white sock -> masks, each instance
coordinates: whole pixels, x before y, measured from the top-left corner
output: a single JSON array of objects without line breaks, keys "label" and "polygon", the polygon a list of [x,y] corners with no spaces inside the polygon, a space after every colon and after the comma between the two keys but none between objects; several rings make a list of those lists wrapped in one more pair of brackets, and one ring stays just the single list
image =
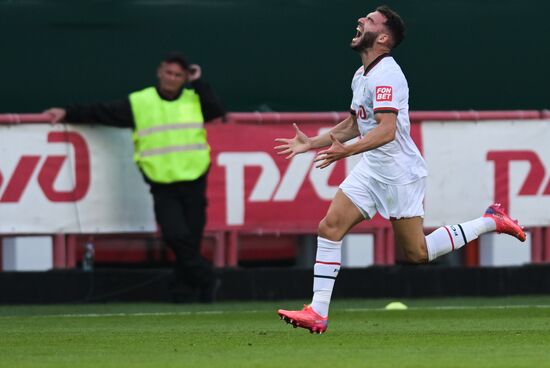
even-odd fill
[{"label": "white sock", "polygon": [[480,218],[460,224],[441,227],[437,229],[426,237],[426,241],[429,261],[436,259],[438,257],[460,248],[469,242],[478,238],[481,234],[497,230],[496,229],[495,221],[489,218],[481,217]]},{"label": "white sock", "polygon": [[313,298],[311,304],[312,309],[323,317],[328,316],[329,307],[331,296],[335,281],[341,266],[341,247],[342,241],[332,241],[319,236],[317,239],[318,244],[317,249],[316,261],[314,267]]}]

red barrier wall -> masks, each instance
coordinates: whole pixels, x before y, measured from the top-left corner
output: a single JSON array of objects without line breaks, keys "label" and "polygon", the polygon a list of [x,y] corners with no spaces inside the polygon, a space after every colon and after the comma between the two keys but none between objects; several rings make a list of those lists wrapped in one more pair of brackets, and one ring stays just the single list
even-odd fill
[{"label": "red barrier wall", "polygon": [[[218,165],[213,165],[209,180],[209,212],[208,235],[205,241],[204,253],[219,266],[236,266],[239,260],[283,259],[295,256],[299,235],[303,233],[313,234],[329,203],[329,198],[321,199],[308,179],[310,172],[290,171],[290,162],[281,157],[274,158],[272,163],[264,156],[256,156],[249,166],[241,164],[247,153],[265,151],[265,147],[274,145],[273,138],[293,135],[291,123],[296,122],[308,135],[315,135],[319,129],[339,122],[348,115],[343,112],[307,112],[302,113],[230,113],[227,118],[228,124],[210,125],[208,129],[214,157],[218,160]],[[411,112],[411,134],[418,146],[422,149],[422,140],[419,123],[427,121],[472,120],[517,120],[550,118],[549,110],[539,111],[530,110],[526,111],[425,111]],[[151,246],[150,235],[133,236],[133,254],[128,256],[128,237],[108,236],[95,236],[98,247],[97,261],[112,262],[171,260],[166,253],[159,250],[158,244]],[[242,206],[243,215],[234,217],[233,224],[227,225],[229,214],[223,204],[228,201],[218,182],[233,179],[226,176],[232,164],[234,175],[239,175],[242,170],[255,170],[254,174],[246,181],[243,201],[235,204]],[[373,221],[365,222],[354,230],[375,233],[375,264],[390,264],[394,262],[393,239],[388,222],[377,216]],[[58,235],[56,239],[56,260],[58,267],[73,267],[81,254],[76,250],[86,240],[84,236]],[[535,230],[533,262],[550,261],[550,232]],[[244,197],[249,199],[262,173],[257,162],[267,162],[262,170],[269,166],[277,177],[276,187],[269,187],[257,196],[256,200],[244,201]],[[0,114],[0,124],[45,123],[50,117],[43,114]],[[286,175],[303,175],[303,180],[299,188],[289,188],[296,193],[294,197],[287,197],[279,190],[285,181]],[[328,186],[336,186],[345,176],[345,165],[335,165],[326,182]],[[478,251],[476,246],[465,247],[465,265],[478,265]],[[238,141],[226,139],[234,136],[237,129]],[[226,155],[223,160],[219,155],[220,151]],[[306,207],[296,203],[307,203]],[[102,253],[101,244],[105,245]],[[286,124],[287,128],[280,126]]]}]

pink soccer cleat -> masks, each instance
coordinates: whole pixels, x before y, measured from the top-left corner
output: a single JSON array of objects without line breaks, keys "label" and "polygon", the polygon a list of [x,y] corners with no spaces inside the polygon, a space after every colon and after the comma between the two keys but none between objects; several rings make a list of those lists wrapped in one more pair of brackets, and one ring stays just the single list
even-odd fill
[{"label": "pink soccer cleat", "polygon": [[523,228],[519,225],[517,220],[512,220],[498,202],[488,207],[483,216],[483,217],[490,218],[494,220],[496,224],[496,233],[504,233],[515,237],[522,242],[526,241],[526,236]]},{"label": "pink soccer cleat", "polygon": [[277,312],[281,319],[293,325],[294,328],[299,327],[307,329],[312,333],[322,334],[327,330],[328,326],[328,317],[323,317],[314,311],[312,307],[308,305],[304,305],[303,309],[299,311],[290,311],[279,309]]}]

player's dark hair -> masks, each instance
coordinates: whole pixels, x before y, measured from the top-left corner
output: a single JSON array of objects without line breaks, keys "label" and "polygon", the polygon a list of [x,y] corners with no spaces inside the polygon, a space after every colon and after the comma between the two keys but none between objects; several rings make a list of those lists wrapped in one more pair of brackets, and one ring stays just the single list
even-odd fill
[{"label": "player's dark hair", "polygon": [[190,64],[182,53],[173,51],[167,54],[162,60],[162,62],[169,63],[175,63],[179,65],[185,70],[189,69]]},{"label": "player's dark hair", "polygon": [[402,41],[405,37],[405,25],[400,15],[391,9],[387,5],[383,5],[376,8],[376,12],[377,11],[382,14],[386,17],[386,22],[384,23],[390,32],[392,36],[393,42],[392,48],[396,48]]}]

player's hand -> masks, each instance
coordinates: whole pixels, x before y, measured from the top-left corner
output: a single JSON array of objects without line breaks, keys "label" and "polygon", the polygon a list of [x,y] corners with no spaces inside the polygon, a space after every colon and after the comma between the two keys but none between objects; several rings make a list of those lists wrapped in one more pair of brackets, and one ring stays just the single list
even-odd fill
[{"label": "player's hand", "polygon": [[287,155],[285,159],[289,159],[300,153],[306,152],[311,149],[311,140],[300,130],[296,124],[293,124],[296,133],[295,137],[291,139],[281,138],[276,138],[275,141],[284,144],[274,147],[278,155]]},{"label": "player's hand", "polygon": [[199,64],[191,64],[189,67],[189,78],[188,76],[189,82],[192,82],[199,79],[200,78],[202,74],[202,70]]},{"label": "player's hand", "polygon": [[315,167],[322,169],[327,167],[334,162],[341,159],[349,156],[350,154],[346,146],[337,140],[331,132],[330,137],[332,142],[331,146],[325,150],[319,151],[315,160],[313,161],[318,163]]},{"label": "player's hand", "polygon": [[66,115],[66,110],[61,108],[51,108],[45,111],[42,113],[50,115],[51,119],[50,120],[51,124],[55,124],[60,122],[64,120]]}]

